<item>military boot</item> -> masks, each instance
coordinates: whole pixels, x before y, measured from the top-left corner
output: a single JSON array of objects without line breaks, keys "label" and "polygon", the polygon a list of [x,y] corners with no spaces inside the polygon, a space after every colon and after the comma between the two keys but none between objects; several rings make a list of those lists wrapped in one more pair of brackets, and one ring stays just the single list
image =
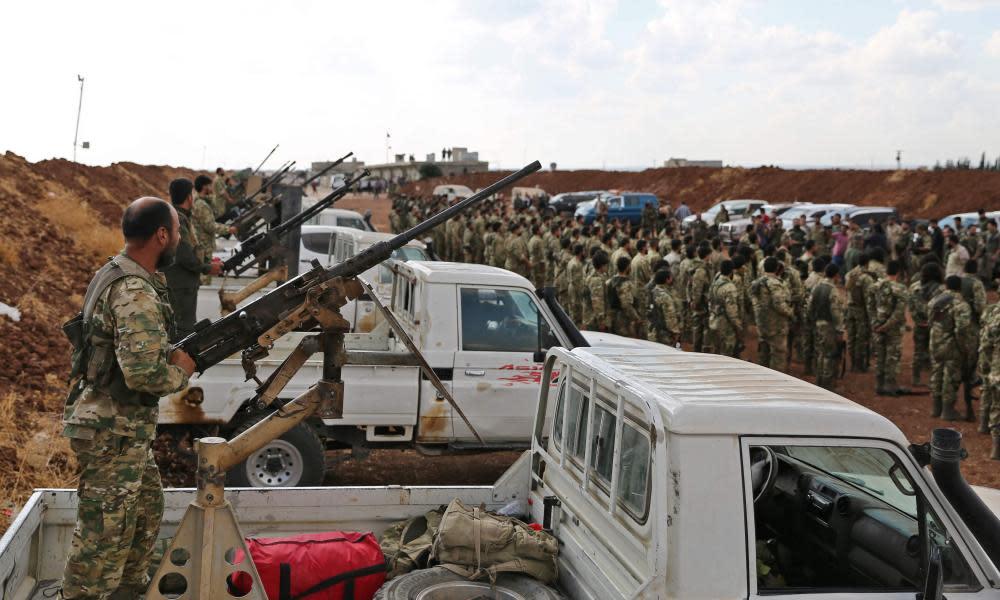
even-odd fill
[{"label": "military boot", "polygon": [[949,421],[958,421],[962,419],[962,415],[955,410],[954,405],[954,401],[943,405],[942,410],[940,417],[944,420]]},{"label": "military boot", "polygon": [[996,460],[1000,461],[1000,436],[992,436],[992,450],[990,458],[993,460]]},{"label": "military boot", "polygon": [[932,409],[929,416],[937,418],[941,416],[943,403],[941,396],[932,397]]}]

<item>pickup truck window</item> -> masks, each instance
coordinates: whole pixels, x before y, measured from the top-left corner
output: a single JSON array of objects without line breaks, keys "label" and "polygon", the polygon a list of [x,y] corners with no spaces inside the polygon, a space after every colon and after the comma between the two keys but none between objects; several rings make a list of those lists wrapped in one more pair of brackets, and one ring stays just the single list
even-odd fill
[{"label": "pickup truck window", "polygon": [[525,291],[485,288],[462,288],[460,292],[462,347],[464,351],[511,352],[532,352],[538,348],[546,349],[559,344],[547,323],[543,319],[541,334],[539,330],[540,314],[536,303]]},{"label": "pickup truck window", "polygon": [[650,467],[650,441],[645,433],[626,421],[622,430],[621,457],[618,490],[619,501],[637,520],[644,521],[647,514],[649,491],[648,486]]},{"label": "pickup truck window", "polygon": [[312,252],[324,254],[329,254],[331,249],[331,240],[336,237],[334,233],[323,232],[302,233],[301,238],[302,243],[306,249]]},{"label": "pickup truck window", "polygon": [[[570,442],[565,450],[569,456],[582,460],[584,456],[584,440],[586,435],[587,415],[589,403],[586,398],[586,393],[576,386],[570,386],[568,401],[564,402],[566,394],[560,393],[553,422],[554,431],[552,436],[557,449],[562,450],[563,433],[565,420],[565,432]],[[564,419],[564,411],[568,412]]]},{"label": "pickup truck window", "polygon": [[933,546],[941,548],[945,591],[956,592],[980,587],[963,555],[944,526],[896,456],[883,448],[775,445],[750,447],[749,475],[754,515],[758,590],[768,593],[833,593],[848,590],[881,592],[923,589],[927,559]]}]

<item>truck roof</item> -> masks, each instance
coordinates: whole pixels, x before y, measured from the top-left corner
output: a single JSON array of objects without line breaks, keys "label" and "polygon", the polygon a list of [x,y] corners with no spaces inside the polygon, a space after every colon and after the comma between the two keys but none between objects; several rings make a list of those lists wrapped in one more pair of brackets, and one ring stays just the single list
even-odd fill
[{"label": "truck roof", "polygon": [[901,432],[887,419],[843,397],[799,379],[752,363],[720,355],[675,351],[669,348],[579,347],[571,352],[589,366],[619,381],[660,411],[665,428],[669,431],[686,434],[713,434],[864,437],[894,441],[905,447],[907,442]]},{"label": "truck roof", "polygon": [[501,268],[477,264],[431,261],[409,261],[404,265],[400,265],[400,270],[411,270],[415,276],[429,283],[442,283],[484,285],[495,285],[525,288],[534,290],[534,286],[525,278],[517,274]]}]

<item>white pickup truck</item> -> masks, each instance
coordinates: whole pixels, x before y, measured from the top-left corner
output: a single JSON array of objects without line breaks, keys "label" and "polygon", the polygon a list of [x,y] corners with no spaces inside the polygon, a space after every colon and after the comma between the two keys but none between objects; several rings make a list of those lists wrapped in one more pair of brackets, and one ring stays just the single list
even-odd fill
[{"label": "white pickup truck", "polygon": [[[551,298],[538,296],[530,281],[512,272],[488,266],[439,262],[396,262],[389,308],[446,386],[489,448],[527,448],[545,351],[556,346],[571,348],[584,344],[621,347],[640,347],[651,343],[602,333],[581,334]],[[345,401],[343,418],[300,425],[257,453],[229,475],[233,484],[258,487],[321,485],[324,473],[324,451],[327,446],[350,448],[360,455],[369,447],[405,444],[432,451],[481,447],[471,431],[422,374],[405,344],[391,335],[383,320],[372,332],[346,335],[349,364],[344,367]],[[258,385],[246,381],[238,354],[192,378],[188,389],[160,400],[160,425],[177,439],[219,433],[227,437],[252,425],[261,415],[247,410]],[[317,380],[322,367],[318,358],[309,361],[285,388],[281,399],[295,398]],[[266,358],[258,362],[261,380],[270,374],[297,344],[302,333],[282,337]]]},{"label": "white pickup truck", "polygon": [[[508,600],[563,597],[582,600],[690,598],[889,599],[1000,598],[1000,523],[980,497],[996,508],[998,491],[969,488],[959,474],[960,434],[937,429],[931,448],[912,446],[888,420],[839,396],[792,377],[728,357],[680,352],[661,347],[552,349],[540,379],[560,374],[553,385],[539,385],[531,448],[492,486],[399,486],[248,490],[230,490],[227,494],[245,535],[264,537],[331,530],[383,531],[391,522],[421,514],[457,498],[467,505],[494,509],[520,502],[527,518],[551,531],[559,541],[557,590],[502,574],[491,591],[489,583],[460,582],[439,570],[419,571],[391,580],[379,593],[382,600],[490,597]],[[0,589],[5,600],[50,598],[60,576],[73,527],[77,495],[71,490],[36,490],[0,543]],[[167,490],[162,536],[172,537],[193,490]],[[154,580],[147,598],[164,598]]]}]

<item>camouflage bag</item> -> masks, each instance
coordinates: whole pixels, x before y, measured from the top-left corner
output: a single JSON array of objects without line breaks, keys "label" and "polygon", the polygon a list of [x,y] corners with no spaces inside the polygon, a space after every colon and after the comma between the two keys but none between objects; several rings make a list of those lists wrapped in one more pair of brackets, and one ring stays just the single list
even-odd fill
[{"label": "camouflage bag", "polygon": [[554,582],[557,577],[558,544],[555,538],[547,533],[535,530],[517,519],[488,513],[483,507],[467,508],[456,498],[451,502],[442,519],[432,550],[432,558],[449,570],[473,580],[487,576],[493,583],[499,573],[523,573],[548,584]]},{"label": "camouflage bag", "polygon": [[419,516],[395,523],[384,532],[380,540],[380,546],[386,559],[387,573],[387,580],[414,570],[429,567],[432,545],[446,508],[442,506]]}]

